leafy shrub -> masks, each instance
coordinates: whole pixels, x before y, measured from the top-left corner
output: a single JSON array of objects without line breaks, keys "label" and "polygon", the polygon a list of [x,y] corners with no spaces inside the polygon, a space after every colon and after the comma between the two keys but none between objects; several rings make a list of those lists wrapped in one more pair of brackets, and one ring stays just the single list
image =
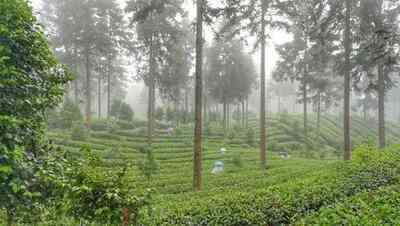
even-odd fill
[{"label": "leafy shrub", "polygon": [[155,110],[154,114],[154,118],[159,121],[162,121],[164,118],[164,112],[163,108],[159,107]]},{"label": "leafy shrub", "polygon": [[184,130],[183,129],[178,127],[179,128],[175,128],[174,133],[175,131],[175,136],[179,137],[183,135],[184,134]]},{"label": "leafy shrub", "polygon": [[83,116],[80,110],[79,106],[72,102],[71,100],[67,99],[60,110],[60,121],[62,125],[62,128],[68,129],[72,128],[74,122],[82,122],[83,120]]},{"label": "leafy shrub", "polygon": [[159,166],[153,154],[151,149],[147,149],[147,151],[143,160],[143,161],[138,163],[138,168],[147,179],[149,181],[151,180],[152,176],[159,172]]},{"label": "leafy shrub", "polygon": [[230,140],[234,140],[237,136],[237,132],[235,130],[231,129],[230,131],[229,129],[228,136],[229,141]]},{"label": "leafy shrub", "polygon": [[232,160],[233,165],[238,168],[244,167],[243,166],[243,161],[241,156],[240,153],[236,153],[238,154],[234,154]]},{"label": "leafy shrub", "polygon": [[114,100],[111,106],[110,116],[111,116],[118,120],[131,121],[133,120],[134,114],[134,113],[130,106],[126,103],[120,100]]},{"label": "leafy shrub", "polygon": [[174,109],[170,107],[167,107],[165,114],[166,120],[169,122],[173,122],[176,118],[176,113]]},{"label": "leafy shrub", "polygon": [[105,119],[93,119],[91,123],[90,129],[94,131],[107,131],[110,127],[111,122],[109,120]]},{"label": "leafy shrub", "polygon": [[71,138],[72,140],[81,141],[86,141],[89,137],[89,132],[87,128],[84,125],[80,123],[76,123],[73,127],[71,131]]},{"label": "leafy shrub", "polygon": [[255,191],[230,193],[226,195],[215,196],[210,199],[204,198],[200,200],[189,200],[185,203],[180,203],[175,207],[170,206],[168,211],[158,218],[157,225],[290,225],[306,214],[319,210],[321,207],[331,205],[361,192],[368,191],[373,191],[383,186],[394,184],[399,180],[398,173],[400,169],[400,153],[398,149],[385,151],[369,150],[364,147],[356,151],[354,162],[340,162],[327,168],[316,176],[267,188],[261,188]]},{"label": "leafy shrub", "polygon": [[133,127],[136,128],[141,127],[145,127],[147,124],[147,122],[142,120],[134,119],[132,122]]},{"label": "leafy shrub", "polygon": [[246,132],[246,142],[249,146],[254,147],[256,142],[255,139],[255,132],[253,128],[248,128]]},{"label": "leafy shrub", "polygon": [[118,129],[119,128],[123,130],[131,130],[136,128],[133,122],[125,121],[121,120],[117,120],[119,121],[116,121],[116,125]]},{"label": "leafy shrub", "polygon": [[123,209],[128,209],[132,219],[138,220],[139,209],[146,204],[145,196],[138,196],[127,186],[126,175],[128,171],[128,164],[126,163],[120,168],[113,167],[113,171],[99,171],[96,167],[102,166],[101,161],[98,156],[94,155],[91,150],[87,148],[83,148],[81,152],[85,153],[85,158],[77,164],[71,165],[70,178],[68,190],[66,194],[66,210],[69,215],[77,219],[85,219],[91,222],[96,222],[104,224],[121,225],[122,221]]},{"label": "leafy shrub", "polygon": [[54,129],[71,129],[74,123],[83,121],[83,116],[80,110],[79,106],[74,103],[69,99],[65,99],[67,100],[65,101],[60,109],[51,109],[47,111],[47,121],[49,128]]}]

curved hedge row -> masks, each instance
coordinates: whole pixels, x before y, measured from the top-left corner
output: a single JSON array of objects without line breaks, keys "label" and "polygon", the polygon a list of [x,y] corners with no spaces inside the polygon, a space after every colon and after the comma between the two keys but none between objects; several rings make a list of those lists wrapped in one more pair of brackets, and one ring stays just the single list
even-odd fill
[{"label": "curved hedge row", "polygon": [[322,207],[332,205],[359,193],[376,190],[384,186],[398,183],[400,166],[400,149],[384,151],[377,151],[367,148],[362,148],[356,152],[356,160],[348,163],[338,163],[324,170],[317,176],[290,182],[266,188],[259,188],[251,192],[234,192],[207,199],[192,200],[169,206],[167,210],[161,211],[159,217],[151,220],[147,219],[146,223],[156,225],[282,225],[294,223],[304,216],[317,211]]}]

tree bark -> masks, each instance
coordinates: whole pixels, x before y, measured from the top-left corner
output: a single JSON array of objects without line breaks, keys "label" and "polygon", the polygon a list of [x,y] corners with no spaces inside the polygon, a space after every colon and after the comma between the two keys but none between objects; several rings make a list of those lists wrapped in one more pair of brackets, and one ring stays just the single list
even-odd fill
[{"label": "tree bark", "polygon": [[346,4],[345,33],[345,43],[344,41],[345,49],[345,60],[344,91],[344,160],[351,160],[352,156],[351,144],[350,131],[350,88],[351,76],[350,77],[351,70],[350,59],[351,49],[351,35],[350,26],[351,4],[350,0],[346,0]]},{"label": "tree bark", "polygon": [[383,65],[379,65],[378,72],[378,102],[379,108],[378,106],[379,135],[379,148],[383,149],[384,148],[386,147],[385,126],[385,90],[384,77],[385,77]]},{"label": "tree bark", "polygon": [[148,95],[148,107],[147,118],[148,122],[147,123],[147,127],[148,145],[152,144],[153,129],[154,123],[154,115],[155,85],[155,70],[154,49],[153,42],[154,36],[153,34],[151,38],[150,49],[150,57],[149,62],[150,70],[150,75],[148,83],[149,90]]},{"label": "tree bark", "polygon": [[318,96],[317,111],[317,130],[319,134],[320,130],[320,120],[321,116],[320,118],[321,114],[321,93],[322,92],[318,91]]},{"label": "tree bark", "polygon": [[109,120],[111,113],[111,72],[112,74],[111,65],[111,61],[108,56],[107,74],[107,117]]},{"label": "tree bark", "polygon": [[203,18],[204,0],[197,0],[197,12],[196,35],[196,58],[195,89],[195,118],[194,141],[194,158],[193,181],[193,189],[196,191],[200,191],[202,188],[202,96],[203,86],[202,72],[203,60],[203,36],[202,38],[203,30]]},{"label": "tree bark", "polygon": [[225,100],[224,98],[223,107],[223,122],[224,136],[226,136],[227,130],[227,105],[225,101]]},{"label": "tree bark", "polygon": [[86,50],[86,113],[86,126],[89,130],[91,126],[91,72],[90,57],[89,50]]},{"label": "tree bark", "polygon": [[99,74],[98,81],[98,117],[100,120],[101,116],[101,96],[102,92],[101,87],[101,77]]},{"label": "tree bark", "polygon": [[265,1],[261,0],[262,4],[261,5],[262,10],[261,21],[261,81],[260,88],[261,86],[260,108],[261,106],[260,113],[260,155],[261,167],[262,169],[266,169],[266,117],[266,108],[265,104],[266,98],[266,87],[265,89],[266,79],[265,70],[266,70],[265,66],[266,54],[266,38],[265,29],[266,23],[265,19],[266,9]]},{"label": "tree bark", "polygon": [[241,102],[242,108],[242,112],[241,110],[242,115],[241,113],[242,119],[242,127],[245,128],[245,113],[246,115],[245,108],[245,99],[243,98]]},{"label": "tree bark", "polygon": [[307,106],[307,84],[306,79],[304,74],[303,83],[303,88],[302,86],[303,92],[303,121],[304,133],[306,136],[308,131],[307,127],[308,129]]},{"label": "tree bark", "polygon": [[79,105],[79,89],[78,72],[78,61],[77,59],[78,57],[76,52],[76,48],[74,48],[74,66],[73,64],[74,68],[73,67],[75,75],[76,76],[74,80],[74,100],[76,105]]},{"label": "tree bark", "polygon": [[246,128],[248,128],[249,124],[248,126],[249,111],[249,99],[250,98],[246,97]]},{"label": "tree bark", "polygon": [[185,102],[184,107],[185,108],[184,113],[184,123],[188,123],[189,106],[187,105],[189,104],[188,101],[188,89],[185,89],[185,93],[184,102]]}]

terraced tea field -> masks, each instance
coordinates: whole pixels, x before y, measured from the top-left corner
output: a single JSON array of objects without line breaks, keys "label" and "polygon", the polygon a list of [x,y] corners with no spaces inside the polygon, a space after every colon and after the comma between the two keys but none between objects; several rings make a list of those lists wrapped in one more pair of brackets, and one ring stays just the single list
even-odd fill
[{"label": "terraced tea field", "polygon": [[[307,177],[320,171],[336,161],[338,157],[334,152],[339,152],[341,136],[340,120],[334,117],[322,117],[319,133],[316,127],[315,120],[311,120],[310,132],[306,138],[302,132],[301,126],[302,120],[301,116],[277,116],[268,119],[268,143],[274,145],[269,145],[268,156],[268,169],[265,173],[259,170],[259,160],[258,148],[246,145],[246,130],[239,130],[234,138],[224,138],[221,129],[216,128],[209,134],[205,134],[203,155],[204,163],[203,167],[204,191],[196,194],[191,193],[192,187],[192,129],[190,125],[182,126],[180,135],[168,135],[165,130],[157,130],[154,140],[153,149],[155,159],[159,166],[159,172],[151,177],[150,182],[137,167],[138,163],[144,160],[145,155],[139,149],[145,145],[147,140],[144,133],[139,133],[135,130],[103,131],[91,131],[89,139],[82,141],[71,140],[69,131],[53,131],[49,134],[54,143],[65,149],[78,154],[81,147],[89,146],[104,160],[104,170],[119,166],[125,161],[131,162],[135,167],[129,172],[129,183],[137,190],[142,191],[148,188],[155,189],[155,199],[164,205],[194,196],[199,197],[211,197],[221,193],[244,190],[285,183]],[[370,124],[364,122],[356,117],[353,121],[352,137],[353,135],[355,144],[376,137],[377,133]],[[400,128],[388,123],[388,142],[393,143],[399,143],[400,133]],[[318,158],[308,159],[301,155],[296,148],[303,148],[302,153],[309,151],[316,153],[320,151],[326,152],[323,159]],[[219,160],[225,164],[223,173],[215,175],[211,173],[214,163]],[[276,152],[284,150],[294,154],[288,159],[281,159]],[[253,117],[248,124],[256,131],[257,120]],[[226,148],[227,152],[223,154],[218,151],[222,148]],[[313,148],[320,148],[324,150],[310,150]]]}]

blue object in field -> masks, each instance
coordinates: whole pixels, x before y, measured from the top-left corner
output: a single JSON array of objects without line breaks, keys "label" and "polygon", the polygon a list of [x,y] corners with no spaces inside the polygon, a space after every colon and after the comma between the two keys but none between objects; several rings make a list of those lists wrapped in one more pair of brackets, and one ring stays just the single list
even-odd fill
[{"label": "blue object in field", "polygon": [[217,174],[223,172],[224,170],[224,163],[221,161],[216,161],[213,166],[212,172],[213,174]]}]

